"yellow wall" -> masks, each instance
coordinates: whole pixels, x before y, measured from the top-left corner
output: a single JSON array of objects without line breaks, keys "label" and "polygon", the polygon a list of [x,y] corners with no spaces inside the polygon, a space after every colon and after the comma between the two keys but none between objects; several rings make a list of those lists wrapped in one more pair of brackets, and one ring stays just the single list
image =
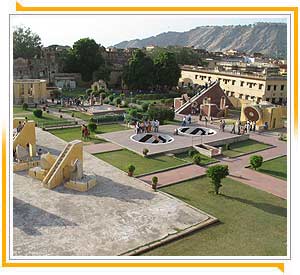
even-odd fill
[{"label": "yellow wall", "polygon": [[46,88],[46,80],[38,79],[22,79],[18,80],[14,80],[13,87],[13,102],[14,104],[33,103],[40,103],[41,101],[45,101],[49,96],[48,92]]},{"label": "yellow wall", "polygon": [[[27,121],[20,132],[14,137],[13,144],[13,149],[15,150],[17,145],[19,145],[25,148],[26,148],[28,143],[30,146],[30,156],[35,156],[36,154],[36,143],[35,126],[35,122],[31,120],[29,121]],[[20,119],[17,118],[13,120],[13,126],[18,125]]]}]

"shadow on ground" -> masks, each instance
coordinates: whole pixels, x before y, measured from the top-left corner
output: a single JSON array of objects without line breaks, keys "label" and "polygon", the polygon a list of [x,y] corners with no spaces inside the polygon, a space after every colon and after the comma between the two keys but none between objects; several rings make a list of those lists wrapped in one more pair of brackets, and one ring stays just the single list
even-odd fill
[{"label": "shadow on ground", "polygon": [[222,196],[228,199],[235,200],[245,204],[250,205],[259,209],[265,212],[275,215],[283,217],[287,217],[287,209],[283,207],[282,207],[267,203],[255,202],[254,201],[242,198],[236,197],[231,196],[223,194],[219,194]]},{"label": "shadow on ground", "polygon": [[28,235],[37,236],[43,234],[39,230],[39,228],[49,226],[57,227],[58,226],[64,227],[71,226],[79,226],[75,223],[70,221],[48,212],[40,208],[34,206],[21,200],[14,197],[13,200],[13,226],[21,230]]}]

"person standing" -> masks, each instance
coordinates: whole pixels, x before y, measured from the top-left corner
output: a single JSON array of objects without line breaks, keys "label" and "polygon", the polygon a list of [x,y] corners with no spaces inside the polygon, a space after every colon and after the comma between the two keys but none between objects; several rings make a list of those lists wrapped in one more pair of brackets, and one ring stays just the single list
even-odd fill
[{"label": "person standing", "polygon": [[156,120],[157,128],[157,133],[159,130],[160,123],[159,120]]},{"label": "person standing", "polygon": [[253,121],[253,132],[257,131],[256,130],[256,121]]},{"label": "person standing", "polygon": [[186,126],[186,116],[184,116],[182,121],[182,125],[183,127]]},{"label": "person standing", "polygon": [[208,121],[207,117],[205,115],[205,127],[207,127]]}]

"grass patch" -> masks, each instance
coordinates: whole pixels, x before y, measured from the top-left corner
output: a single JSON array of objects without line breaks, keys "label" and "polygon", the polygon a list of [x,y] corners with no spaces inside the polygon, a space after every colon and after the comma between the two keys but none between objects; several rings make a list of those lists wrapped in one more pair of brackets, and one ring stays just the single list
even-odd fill
[{"label": "grass patch", "polygon": [[272,256],[285,256],[287,252],[287,205],[286,201],[273,195],[233,180],[228,178],[222,181],[221,195],[215,195],[209,192],[211,187],[211,183],[207,177],[203,177],[192,180],[160,189],[218,218],[221,222],[181,239],[148,252],[144,255],[167,256]]},{"label": "grass patch", "polygon": [[257,169],[257,171],[285,180],[287,180],[287,157],[285,156],[281,157],[279,157],[274,159],[263,162],[262,166],[261,167]]},{"label": "grass patch", "polygon": [[[49,132],[58,137],[68,142],[69,142],[76,139],[78,140],[82,140],[81,133],[81,127],[75,127],[77,128],[73,128],[55,129],[49,131]],[[90,139],[84,142],[91,143],[101,143],[106,142],[105,140],[95,137],[95,133],[91,133],[90,138]]]},{"label": "grass patch", "polygon": [[254,152],[265,149],[269,148],[272,146],[267,144],[258,142],[254,140],[249,139],[247,140],[238,142],[230,144],[230,150],[226,150],[226,148],[227,147],[223,146],[223,155],[227,156],[228,157],[235,157],[240,156],[245,154]]},{"label": "grass patch", "polygon": [[57,117],[52,115],[45,112],[43,112],[43,116],[40,118],[35,117],[32,112],[36,109],[29,109],[26,111],[21,108],[23,107],[13,107],[13,116],[16,117],[27,117],[29,121],[30,120],[34,120],[38,125],[40,127],[48,126],[53,125],[69,124],[74,123],[65,119]]},{"label": "grass patch", "polygon": [[129,164],[135,165],[136,169],[133,175],[139,175],[154,172],[160,170],[179,166],[185,164],[185,162],[176,158],[163,155],[145,158],[135,153],[125,149],[117,151],[95,154],[95,156],[126,172]]},{"label": "grass patch", "polygon": [[[201,156],[201,161],[200,165],[207,165],[212,163],[219,162],[216,159],[212,158],[210,158],[204,155],[199,153]],[[191,163],[192,161],[193,163],[193,159],[188,155],[188,152],[182,152],[184,153],[175,154],[175,157],[187,162]]]}]

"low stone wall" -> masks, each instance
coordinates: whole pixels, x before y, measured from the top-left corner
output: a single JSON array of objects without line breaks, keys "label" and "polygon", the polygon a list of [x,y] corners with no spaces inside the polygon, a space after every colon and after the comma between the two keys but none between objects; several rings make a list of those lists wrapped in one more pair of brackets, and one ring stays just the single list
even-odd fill
[{"label": "low stone wall", "polygon": [[211,146],[206,144],[201,144],[203,145],[195,145],[192,147],[200,153],[206,156],[211,158],[222,154],[222,147],[219,148]]},{"label": "low stone wall", "polygon": [[70,189],[81,192],[85,192],[92,188],[97,184],[97,180],[96,177],[90,176],[85,176],[80,180],[76,180],[78,181],[71,180],[65,183],[64,186],[65,187],[69,189]]},{"label": "low stone wall", "polygon": [[13,172],[16,172],[28,170],[31,168],[36,167],[40,165],[40,161],[38,160],[35,161],[23,162],[18,163],[16,162],[13,163]]}]

